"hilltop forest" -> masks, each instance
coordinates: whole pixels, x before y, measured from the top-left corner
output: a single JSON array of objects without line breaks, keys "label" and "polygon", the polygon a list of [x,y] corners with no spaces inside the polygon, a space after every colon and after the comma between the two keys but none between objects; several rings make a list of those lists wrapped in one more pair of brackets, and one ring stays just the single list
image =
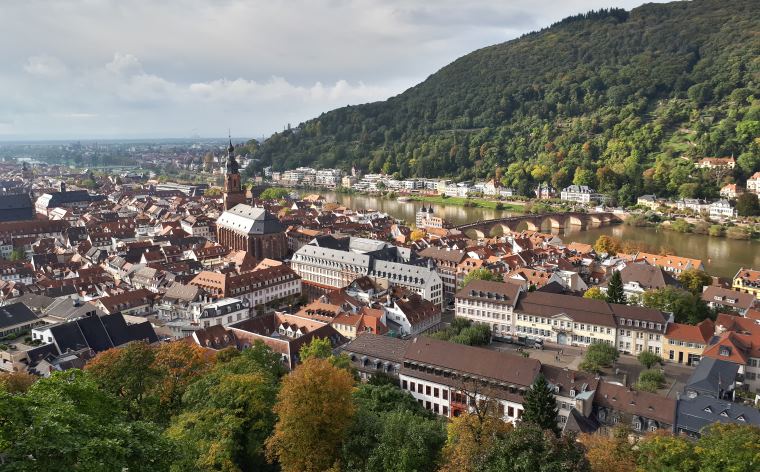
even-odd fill
[{"label": "hilltop forest", "polygon": [[[590,185],[621,204],[631,204],[639,194],[654,193],[664,196],[714,197],[722,183],[744,180],[760,168],[760,16],[756,0],[697,0],[689,2],[644,5],[631,11],[612,9],[580,14],[514,40],[477,50],[449,64],[420,84],[386,101],[337,109],[270,137],[260,145],[249,144],[258,160],[248,171],[249,175],[270,164],[278,171],[303,166],[349,168],[353,165],[365,172],[382,172],[402,177],[452,177],[458,180],[493,177],[527,195],[542,181],[559,189],[572,183]],[[735,172],[717,175],[695,168],[694,163],[700,158],[732,156],[738,160]]]}]

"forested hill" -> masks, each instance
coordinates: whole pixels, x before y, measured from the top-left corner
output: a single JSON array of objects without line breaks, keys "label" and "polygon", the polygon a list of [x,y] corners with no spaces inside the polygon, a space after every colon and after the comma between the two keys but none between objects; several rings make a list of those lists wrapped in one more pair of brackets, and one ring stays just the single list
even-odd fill
[{"label": "forested hill", "polygon": [[571,183],[588,184],[627,204],[638,194],[655,192],[659,195],[710,196],[717,192],[717,179],[694,170],[693,161],[700,157],[737,156],[740,170],[724,178],[742,180],[760,167],[760,8],[757,0],[697,0],[689,2],[644,5],[629,12],[617,9],[573,16],[545,29],[508,42],[480,49],[451,63],[420,84],[387,101],[337,109],[269,138],[256,152],[261,164],[280,170],[304,166],[350,168],[352,164],[366,172],[396,173],[400,178],[450,176],[459,180],[495,176],[526,195],[540,181],[561,188]]}]

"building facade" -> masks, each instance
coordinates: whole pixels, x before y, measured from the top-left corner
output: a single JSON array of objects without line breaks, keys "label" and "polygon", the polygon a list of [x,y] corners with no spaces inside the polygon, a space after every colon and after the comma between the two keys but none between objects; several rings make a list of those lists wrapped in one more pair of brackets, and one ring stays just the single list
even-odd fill
[{"label": "building facade", "polygon": [[245,204],[239,204],[234,207],[225,211],[216,221],[217,231],[217,242],[221,245],[232,250],[239,250],[246,251],[258,261],[267,258],[281,260],[287,256],[288,250],[287,238],[278,219],[263,208],[255,207]]}]

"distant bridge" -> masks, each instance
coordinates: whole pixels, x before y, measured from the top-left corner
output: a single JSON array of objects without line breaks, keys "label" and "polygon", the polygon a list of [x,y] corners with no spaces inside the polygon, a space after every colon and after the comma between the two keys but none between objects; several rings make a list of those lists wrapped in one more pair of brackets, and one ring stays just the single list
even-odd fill
[{"label": "distant bridge", "polygon": [[593,213],[566,212],[562,213],[552,213],[516,216],[478,221],[454,227],[463,232],[475,232],[478,238],[484,238],[492,234],[494,229],[500,228],[504,234],[511,232],[519,232],[518,226],[524,223],[527,229],[533,231],[539,231],[543,228],[562,229],[568,226],[583,229],[590,227],[600,227],[619,223],[623,220],[613,213]]}]

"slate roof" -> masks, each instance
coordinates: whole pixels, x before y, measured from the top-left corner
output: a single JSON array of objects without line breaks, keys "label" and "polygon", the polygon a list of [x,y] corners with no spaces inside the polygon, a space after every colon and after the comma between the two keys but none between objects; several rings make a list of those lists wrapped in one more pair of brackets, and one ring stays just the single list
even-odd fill
[{"label": "slate roof", "polygon": [[677,415],[677,428],[686,430],[696,433],[700,432],[704,427],[716,422],[723,423],[748,424],[760,426],[760,412],[756,408],[738,403],[698,395],[697,398],[683,399],[678,402]]},{"label": "slate roof", "polygon": [[707,394],[718,397],[721,391],[727,390],[735,381],[740,366],[736,363],[709,357],[703,357],[686,383],[685,390],[692,390],[704,395]]},{"label": "slate roof", "polygon": [[0,329],[16,325],[35,322],[38,318],[27,306],[19,302],[18,302],[0,307]]},{"label": "slate roof", "polygon": [[365,333],[358,336],[344,347],[343,350],[399,363],[403,361],[404,353],[410,341],[391,337]]}]

